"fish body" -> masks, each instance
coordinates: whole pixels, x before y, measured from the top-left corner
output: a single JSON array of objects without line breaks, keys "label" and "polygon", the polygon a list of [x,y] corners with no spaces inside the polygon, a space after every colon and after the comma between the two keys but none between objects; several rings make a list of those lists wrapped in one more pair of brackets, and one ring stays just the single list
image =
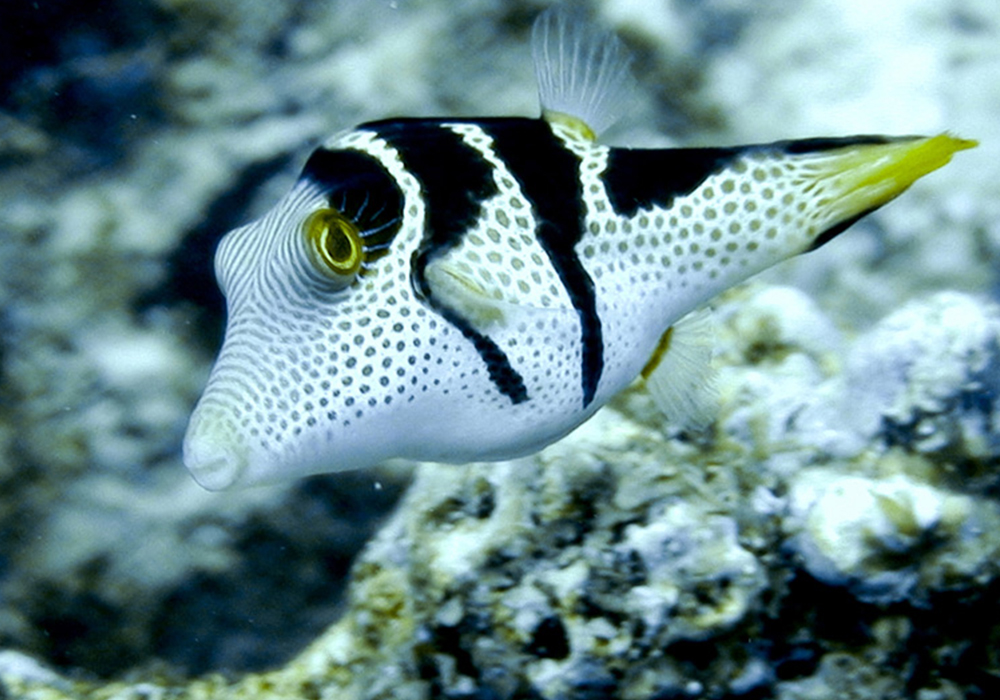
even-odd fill
[{"label": "fish body", "polygon": [[619,97],[615,92],[627,79],[627,62],[616,39],[549,12],[535,27],[535,52],[543,109],[541,118],[398,119],[367,123],[333,138],[312,153],[292,190],[262,219],[227,234],[216,253],[216,276],[229,306],[225,342],[185,437],[184,460],[198,482],[211,489],[370,466],[391,457],[459,463],[529,454],[567,434],[642,373],[667,410],[683,411],[699,381],[677,338],[678,321],[719,293],[783,259],[819,246],[865,214],[900,194],[917,178],[945,164],[954,152],[973,144],[949,136],[816,139],[726,148],[644,150],[608,147],[595,139]]}]

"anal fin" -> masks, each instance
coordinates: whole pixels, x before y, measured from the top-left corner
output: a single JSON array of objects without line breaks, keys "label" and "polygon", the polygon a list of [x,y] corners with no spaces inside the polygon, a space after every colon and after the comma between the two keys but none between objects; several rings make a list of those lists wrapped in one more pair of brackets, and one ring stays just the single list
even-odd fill
[{"label": "anal fin", "polygon": [[714,420],[717,410],[717,394],[714,372],[711,365],[714,346],[714,336],[711,312],[706,309],[692,312],[666,330],[641,374],[650,394],[657,406],[670,421],[683,427],[702,429]]}]

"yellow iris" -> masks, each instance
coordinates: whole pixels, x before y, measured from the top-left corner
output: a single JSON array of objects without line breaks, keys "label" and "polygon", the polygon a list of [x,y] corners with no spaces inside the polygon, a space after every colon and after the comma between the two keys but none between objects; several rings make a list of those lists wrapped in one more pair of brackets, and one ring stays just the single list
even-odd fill
[{"label": "yellow iris", "polygon": [[360,269],[364,256],[363,242],[359,231],[355,224],[336,209],[324,208],[313,213],[304,222],[303,229],[311,256],[318,271],[328,278],[340,288],[349,285],[356,277]]}]

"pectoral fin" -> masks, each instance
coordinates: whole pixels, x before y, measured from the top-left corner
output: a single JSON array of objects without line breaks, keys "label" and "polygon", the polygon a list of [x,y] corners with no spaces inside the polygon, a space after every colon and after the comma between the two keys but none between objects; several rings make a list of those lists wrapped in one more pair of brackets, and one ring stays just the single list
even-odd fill
[{"label": "pectoral fin", "polygon": [[450,257],[446,256],[429,263],[424,270],[424,279],[436,301],[459,315],[478,330],[484,331],[495,325],[508,323],[527,313],[560,313],[560,308],[536,306],[517,302],[496,283],[490,283],[474,275],[474,271]]}]

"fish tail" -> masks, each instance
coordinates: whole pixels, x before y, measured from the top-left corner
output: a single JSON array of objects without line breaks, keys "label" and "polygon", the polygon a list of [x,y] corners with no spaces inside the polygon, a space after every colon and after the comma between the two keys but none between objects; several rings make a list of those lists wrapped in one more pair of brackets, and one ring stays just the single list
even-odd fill
[{"label": "fish tail", "polygon": [[901,194],[920,178],[946,165],[956,152],[975,147],[977,141],[958,138],[946,132],[931,137],[859,138],[853,143],[804,154],[797,175],[803,182],[803,191],[813,199],[816,214],[827,224],[816,227],[817,235],[809,244],[808,251],[820,247],[866,214],[882,206]]}]

